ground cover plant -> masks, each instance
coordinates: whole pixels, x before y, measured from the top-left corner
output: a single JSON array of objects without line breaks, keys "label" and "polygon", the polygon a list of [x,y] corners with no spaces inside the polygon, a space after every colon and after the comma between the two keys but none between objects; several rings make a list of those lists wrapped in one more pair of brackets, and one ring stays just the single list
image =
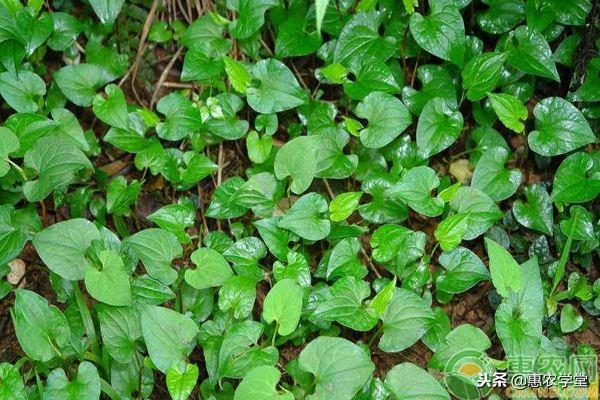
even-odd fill
[{"label": "ground cover plant", "polygon": [[[514,389],[532,388],[519,398],[598,399],[597,356],[600,345],[599,217],[600,153],[597,146],[600,109],[599,2],[586,0],[324,0],[0,0],[0,400],[195,399],[428,400],[514,397]],[[534,380],[518,385],[515,376],[569,376],[550,385],[552,393],[535,392]]]}]

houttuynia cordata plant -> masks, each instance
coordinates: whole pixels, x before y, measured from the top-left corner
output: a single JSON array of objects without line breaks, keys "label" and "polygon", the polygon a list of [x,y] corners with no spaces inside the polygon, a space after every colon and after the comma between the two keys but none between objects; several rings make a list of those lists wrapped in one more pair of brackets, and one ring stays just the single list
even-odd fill
[{"label": "houttuynia cordata plant", "polygon": [[600,348],[600,148],[600,1],[594,0],[77,0],[0,0],[0,400],[345,400],[598,399],[598,352]]}]

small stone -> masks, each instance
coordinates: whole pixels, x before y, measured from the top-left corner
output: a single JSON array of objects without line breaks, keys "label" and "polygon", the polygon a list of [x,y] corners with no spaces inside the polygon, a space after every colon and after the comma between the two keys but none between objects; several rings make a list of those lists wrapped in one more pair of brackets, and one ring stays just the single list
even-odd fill
[{"label": "small stone", "polygon": [[25,274],[26,270],[26,263],[22,260],[17,258],[12,261],[8,264],[11,270],[11,271],[7,276],[7,281],[12,284],[15,285],[19,284],[19,282],[24,283],[22,279]]},{"label": "small stone", "polygon": [[471,165],[468,159],[460,159],[450,164],[449,173],[454,176],[457,180],[464,184],[468,184],[470,181],[473,174]]}]

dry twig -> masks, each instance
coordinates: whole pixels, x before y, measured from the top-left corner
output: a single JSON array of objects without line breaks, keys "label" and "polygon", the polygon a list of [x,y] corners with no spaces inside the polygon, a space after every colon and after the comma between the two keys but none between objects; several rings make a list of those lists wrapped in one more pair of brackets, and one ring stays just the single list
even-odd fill
[{"label": "dry twig", "polygon": [[159,0],[153,0],[151,7],[143,27],[138,48],[136,55],[135,60],[131,68],[131,88],[138,103],[145,104],[142,101],[135,88],[135,83],[137,74],[142,57],[146,47],[147,38],[159,4]]},{"label": "dry twig", "polygon": [[156,87],[153,93],[150,104],[150,108],[153,108],[154,105],[159,92],[163,85],[168,75],[174,64],[181,54],[183,49],[184,48],[180,47],[171,59],[165,68],[160,77],[156,85]]}]

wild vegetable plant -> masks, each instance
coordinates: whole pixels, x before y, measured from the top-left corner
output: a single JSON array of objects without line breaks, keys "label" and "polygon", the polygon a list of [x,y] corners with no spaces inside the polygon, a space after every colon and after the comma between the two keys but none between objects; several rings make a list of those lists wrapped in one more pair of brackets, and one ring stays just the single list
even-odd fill
[{"label": "wild vegetable plant", "polygon": [[[0,0],[0,300],[0,400],[196,399],[422,400],[504,398],[507,390],[478,384],[484,375],[527,373],[571,375],[589,371],[568,362],[574,356],[594,361],[600,342],[599,218],[600,158],[598,143],[600,108],[599,6],[596,0],[517,0],[326,0],[148,1]],[[547,359],[564,360],[550,371]]]}]

